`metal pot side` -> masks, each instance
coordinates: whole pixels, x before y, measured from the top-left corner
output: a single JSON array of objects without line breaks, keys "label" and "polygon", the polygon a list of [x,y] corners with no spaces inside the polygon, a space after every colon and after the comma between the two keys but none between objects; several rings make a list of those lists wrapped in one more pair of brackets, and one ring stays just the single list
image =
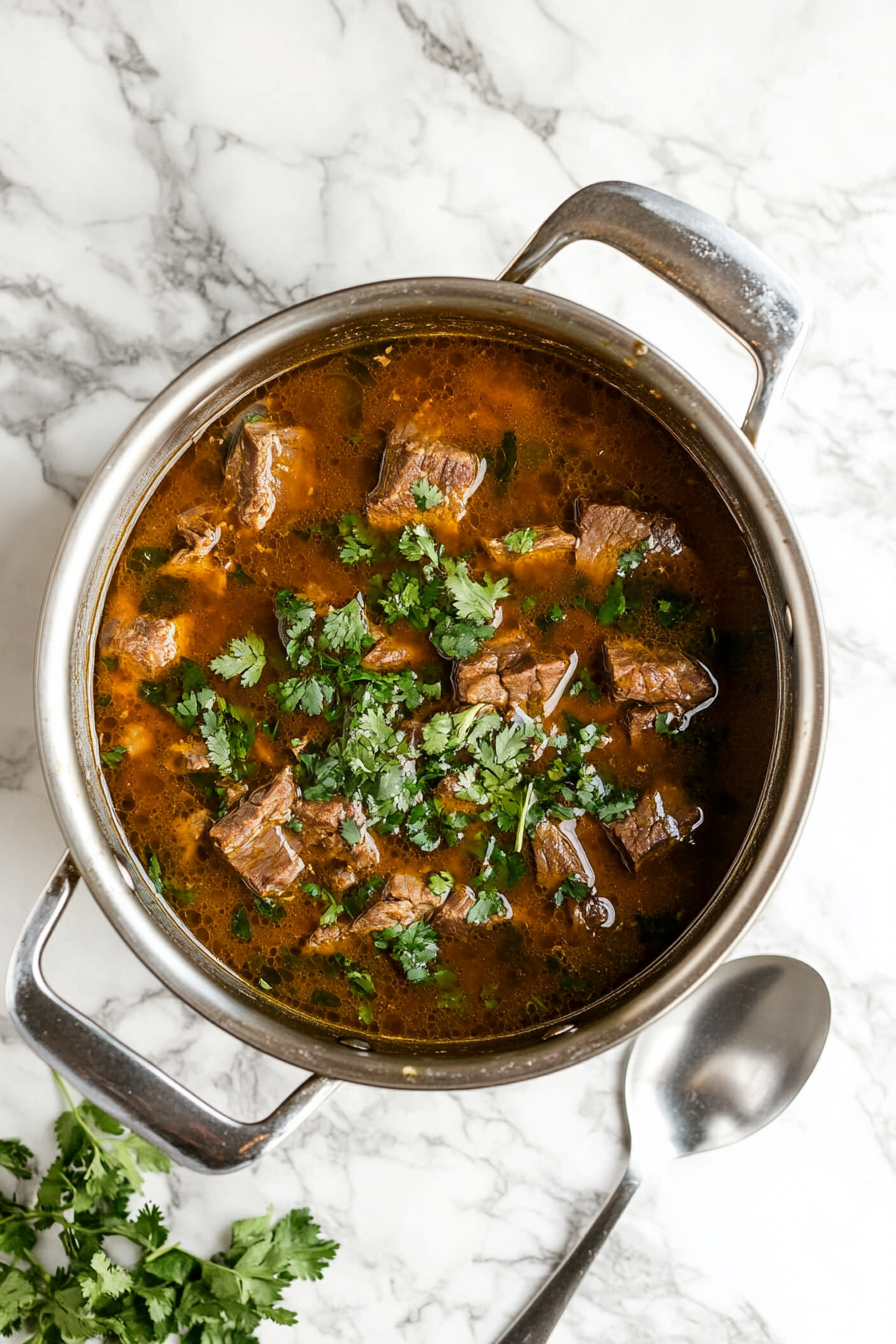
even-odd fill
[{"label": "metal pot side", "polygon": [[[78,869],[107,916],[144,963],[176,994],[229,1033],[271,1055],[333,1078],[390,1087],[470,1088],[538,1076],[585,1059],[631,1036],[680,1000],[722,960],[768,898],[796,842],[813,791],[824,735],[826,683],[825,648],[815,591],[792,521],[749,441],[715,402],[678,367],[624,328],[579,305],[501,281],[427,278],[366,285],[308,301],[251,327],[199,360],[146,408],[102,463],[72,518],[51,573],[40,622],[35,693],[40,756],[52,804]],[[498,1041],[411,1049],[405,1044],[336,1035],[256,992],[211,958],[150,886],[117,821],[101,773],[92,711],[93,653],[108,583],[138,514],[171,463],[225,411],[260,385],[300,362],[362,342],[408,335],[468,332],[551,349],[591,368],[666,425],[713,481],[737,522],[764,585],[777,644],[779,703],[776,735],[763,798],[737,859],[708,906],[666,953],[612,995],[566,1019]]]}]

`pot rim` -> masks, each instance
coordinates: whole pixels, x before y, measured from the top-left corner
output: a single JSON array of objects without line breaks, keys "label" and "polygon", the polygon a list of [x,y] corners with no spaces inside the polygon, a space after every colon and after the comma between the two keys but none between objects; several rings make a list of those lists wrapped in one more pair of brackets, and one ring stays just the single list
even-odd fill
[{"label": "pot rim", "polygon": [[[711,972],[744,933],[774,888],[798,838],[817,780],[826,724],[826,651],[815,587],[788,511],[750,442],[716,402],[678,366],[624,327],[569,300],[506,282],[449,277],[423,277],[358,286],[311,299],[263,320],[214,348],[168,385],[141,413],[110,451],[86,489],[63,536],[48,581],[39,624],[35,678],[35,712],[41,765],[54,812],[87,885],[114,927],[146,965],[179,997],[237,1038],[275,1057],[343,1080],[392,1087],[469,1088],[534,1077],[579,1062],[628,1038],[673,1006]],[[761,838],[741,851],[737,884],[721,906],[717,894],[678,942],[630,984],[646,979],[637,992],[589,1020],[589,1009],[522,1042],[457,1056],[437,1050],[387,1053],[361,1037],[321,1035],[263,1009],[263,1001],[235,975],[221,976],[189,955],[183,933],[120,839],[98,764],[91,714],[94,635],[112,571],[138,514],[167,467],[231,404],[304,358],[370,339],[372,325],[394,334],[403,322],[418,331],[428,323],[440,330],[459,318],[540,343],[553,342],[642,405],[707,469],[751,546],[767,595],[779,653],[779,729],[763,800],[775,795]]]}]

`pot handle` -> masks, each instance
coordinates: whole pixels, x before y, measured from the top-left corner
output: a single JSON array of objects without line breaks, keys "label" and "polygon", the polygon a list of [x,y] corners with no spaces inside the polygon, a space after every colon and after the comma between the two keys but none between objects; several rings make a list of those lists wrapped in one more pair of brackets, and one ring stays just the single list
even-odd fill
[{"label": "pot handle", "polygon": [[763,419],[784,388],[805,337],[809,316],[807,303],[785,273],[761,251],[739,233],[704,212],[657,191],[634,184],[610,181],[589,185],[572,195],[543,223],[497,279],[523,284],[569,243],[585,238],[610,244],[667,281],[709,313],[751,352],[757,367],[757,383],[742,429],[747,438],[755,445]]},{"label": "pot handle", "polygon": [[37,901],[12,956],[7,988],[7,1003],[17,1030],[45,1062],[72,1082],[82,1094],[183,1165],[210,1174],[228,1173],[242,1168],[279,1143],[321,1105],[337,1088],[340,1081],[312,1075],[267,1117],[255,1123],[240,1123],[214,1109],[59,997],[46,983],[41,966],[42,953],[80,877],[69,852],[65,854]]}]

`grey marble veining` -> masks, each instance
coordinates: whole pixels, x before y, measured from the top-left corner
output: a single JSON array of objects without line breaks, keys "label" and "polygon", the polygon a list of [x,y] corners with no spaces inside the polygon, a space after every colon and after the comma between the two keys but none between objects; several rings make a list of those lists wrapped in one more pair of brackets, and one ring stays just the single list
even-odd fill
[{"label": "grey marble veining", "polygon": [[[824,772],[804,836],[776,896],[741,948],[801,955],[826,975],[834,1000],[833,1035],[817,1072],[789,1113],[746,1146],[682,1163],[638,1195],[556,1335],[557,1343],[676,1344],[889,1344],[896,1330],[894,1196],[896,1192],[896,905],[889,830],[896,803],[896,582],[894,124],[891,68],[896,12],[882,0],[720,6],[707,0],[625,6],[569,0],[264,0],[147,7],[132,0],[9,0],[0,19],[0,544],[2,961],[61,848],[37,766],[30,705],[31,656],[44,577],[73,502],[117,435],[171,377],[226,336],[290,303],[346,285],[407,274],[495,275],[561,198],[588,181],[624,177],[682,197],[737,226],[787,268],[812,299],[815,320],[801,362],[761,448],[801,530],[819,584],[832,652],[832,720]],[[307,1202],[343,1250],[322,1282],[292,1291],[303,1342],[482,1344],[496,1336],[611,1189],[620,1159],[619,1051],[548,1079],[466,1094],[380,1093],[346,1085],[298,1138],[247,1173],[217,1181],[180,1170],[151,1184],[183,1240],[213,1250],[230,1219],[257,1208]],[[54,985],[204,1096],[239,1115],[260,1115],[293,1086],[298,1072],[236,1044],[173,999],[120,943],[83,889],[46,960]],[[682,362],[736,416],[749,401],[751,362],[702,315],[619,255],[572,247],[538,277],[538,285],[603,309]],[[46,1156],[57,1102],[49,1076],[0,1015],[0,1134],[20,1134]]]}]

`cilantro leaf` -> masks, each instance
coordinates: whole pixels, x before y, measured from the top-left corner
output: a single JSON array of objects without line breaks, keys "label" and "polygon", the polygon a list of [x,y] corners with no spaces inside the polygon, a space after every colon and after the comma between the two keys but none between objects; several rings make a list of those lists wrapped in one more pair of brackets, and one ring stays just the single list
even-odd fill
[{"label": "cilantro leaf", "polygon": [[368,630],[361,602],[357,597],[352,599],[341,608],[331,608],[323,623],[322,636],[330,648],[337,652],[347,649],[359,652],[363,642],[368,636]]},{"label": "cilantro leaf", "polygon": [[250,942],[252,939],[252,932],[246,907],[242,905],[237,908],[232,917],[231,924],[231,932],[240,940],[244,942]]},{"label": "cilantro leaf", "polygon": [[35,1155],[18,1140],[11,1139],[9,1140],[0,1140],[0,1167],[10,1171],[17,1180],[30,1180],[33,1174],[28,1165]]},{"label": "cilantro leaf", "polygon": [[636,568],[640,565],[645,558],[651,541],[647,537],[631,550],[623,552],[618,556],[616,574],[620,577],[626,577]]},{"label": "cilantro leaf", "polygon": [[505,909],[504,901],[500,893],[496,889],[487,887],[479,892],[476,900],[467,913],[466,922],[473,924],[485,923],[492,917],[503,914]]},{"label": "cilantro leaf", "polygon": [[423,523],[404,527],[399,539],[398,548],[401,554],[407,559],[413,561],[429,560],[433,565],[438,565],[444,549],[436,543],[429,530]]},{"label": "cilantro leaf", "polygon": [[626,602],[623,590],[623,579],[617,575],[613,579],[608,587],[603,601],[598,611],[597,616],[599,623],[605,625],[615,623],[626,610]]},{"label": "cilantro leaf", "polygon": [[450,873],[443,871],[431,874],[427,880],[427,885],[434,895],[443,900],[453,889],[454,885],[454,880]]},{"label": "cilantro leaf", "polygon": [[127,747],[120,745],[100,752],[102,762],[109,768],[115,768],[122,760],[127,753]]},{"label": "cilantro leaf", "polygon": [[470,577],[466,560],[455,560],[445,557],[443,563],[447,575],[445,585],[452,598],[457,615],[462,619],[490,623],[494,618],[496,602],[506,597],[509,591],[509,582],[505,577],[493,583],[486,574],[479,583]]},{"label": "cilantro leaf", "polygon": [[400,965],[410,983],[423,983],[431,980],[431,972],[426,968],[438,955],[438,934],[421,919],[404,928],[397,924],[389,928],[377,932],[374,936],[375,946],[388,951],[390,956]]},{"label": "cilantro leaf", "polygon": [[444,496],[440,488],[424,476],[414,481],[411,486],[411,492],[421,511],[426,511],[439,506],[444,502]]},{"label": "cilantro leaf", "polygon": [[339,822],[338,826],[339,832],[343,839],[351,846],[356,846],[362,841],[362,832],[356,820],[352,817],[348,817]]},{"label": "cilantro leaf", "polygon": [[299,595],[286,589],[278,591],[275,597],[274,609],[278,620],[280,634],[290,665],[295,668],[302,665],[301,656],[305,640],[314,622],[316,614],[313,604]]},{"label": "cilantro leaf", "polygon": [[306,714],[313,717],[321,714],[325,704],[330,704],[333,700],[335,692],[331,680],[322,676],[314,675],[306,678],[290,678],[280,682],[271,683],[267,689],[283,713],[294,713],[299,709]]},{"label": "cilantro leaf", "polygon": [[504,546],[507,550],[520,555],[525,555],[531,551],[537,534],[533,528],[525,528],[508,533],[503,539]]},{"label": "cilantro leaf", "polygon": [[554,894],[554,902],[557,907],[562,906],[564,900],[568,897],[578,904],[585,900],[591,894],[591,888],[589,884],[570,875],[560,884]]},{"label": "cilantro leaf", "polygon": [[232,679],[239,676],[242,687],[250,687],[257,683],[266,664],[266,658],[264,642],[255,632],[249,632],[245,638],[235,638],[230,641],[227,651],[211,661],[209,668],[226,679]]},{"label": "cilantro leaf", "polygon": [[655,607],[658,621],[664,628],[671,628],[690,615],[696,604],[694,598],[665,590],[655,600]]},{"label": "cilantro leaf", "polygon": [[339,559],[348,566],[361,562],[370,562],[376,555],[376,535],[363,519],[354,514],[344,514],[339,523],[339,532],[343,539],[343,544],[339,552]]}]

